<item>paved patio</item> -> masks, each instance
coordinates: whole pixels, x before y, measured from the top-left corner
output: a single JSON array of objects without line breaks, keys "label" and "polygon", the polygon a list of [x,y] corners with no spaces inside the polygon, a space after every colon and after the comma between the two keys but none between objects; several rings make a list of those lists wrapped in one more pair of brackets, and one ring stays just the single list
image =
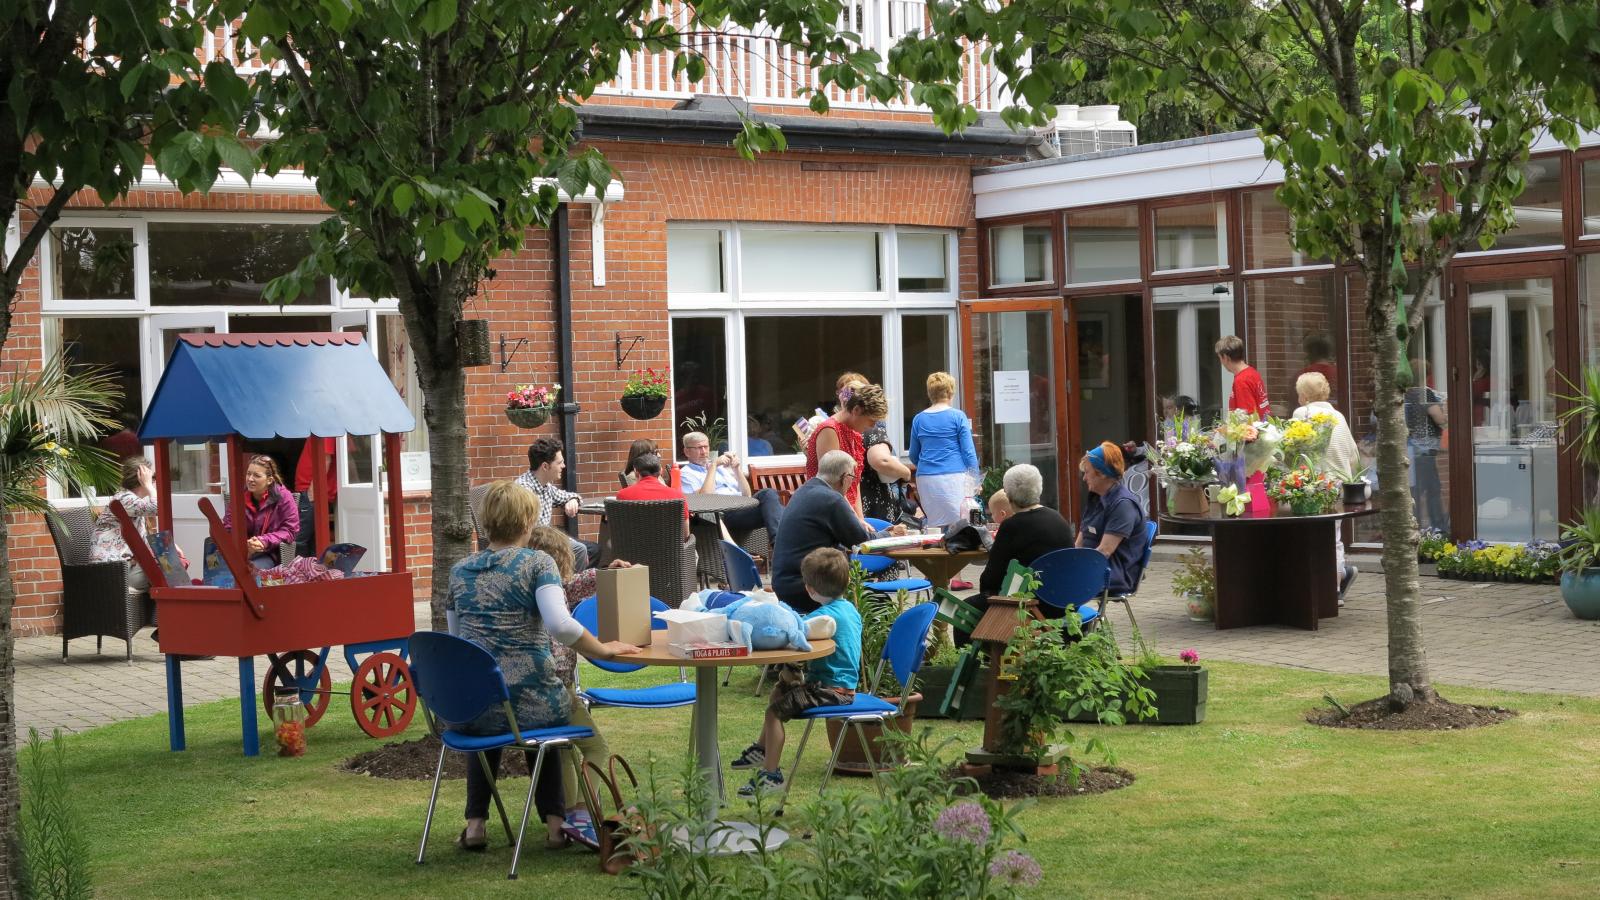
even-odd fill
[{"label": "paved patio", "polygon": [[[1439,684],[1600,696],[1600,622],[1584,622],[1571,617],[1554,586],[1481,584],[1424,577],[1422,584],[1427,645],[1434,679]],[[1339,618],[1323,620],[1319,632],[1262,626],[1222,632],[1188,620],[1182,602],[1170,594],[1170,578],[1177,567],[1165,547],[1152,565],[1134,608],[1142,626],[1162,652],[1172,656],[1182,647],[1195,647],[1203,658],[1288,666],[1327,672],[1382,675],[1387,669],[1382,578],[1373,559],[1353,558],[1363,569]],[[133,664],[124,663],[121,642],[106,641],[106,654],[96,657],[92,638],[75,640],[69,662],[61,663],[59,637],[24,638],[17,641],[16,699],[19,729],[80,731],[119,720],[165,712],[163,661],[147,631],[136,640]],[[185,663],[185,699],[191,705],[237,695],[237,664],[232,658]],[[341,657],[331,663],[336,682],[350,678]],[[344,698],[336,697],[328,715],[349,716]],[[427,621],[426,603],[416,607],[419,627]],[[1125,627],[1120,610],[1112,609],[1113,621]],[[265,671],[265,659],[257,659],[256,679]]]}]

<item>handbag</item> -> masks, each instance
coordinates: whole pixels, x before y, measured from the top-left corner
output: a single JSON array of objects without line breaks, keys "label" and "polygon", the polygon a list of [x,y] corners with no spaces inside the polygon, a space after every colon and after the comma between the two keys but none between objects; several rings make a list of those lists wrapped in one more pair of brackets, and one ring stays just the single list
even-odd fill
[{"label": "handbag", "polygon": [[[650,827],[637,808],[626,804],[623,798],[617,769],[619,765],[631,789],[637,789],[638,781],[629,763],[622,756],[612,755],[607,762],[607,771],[586,759],[578,769],[580,785],[594,821],[599,848],[599,868],[604,874],[619,875],[634,864],[647,858],[646,850],[629,844],[629,837],[649,834]],[[599,787],[603,787],[610,795],[612,812],[603,815]]]},{"label": "handbag", "polygon": [[992,538],[987,529],[978,527],[968,522],[958,522],[948,527],[944,539],[944,545],[947,551],[952,554],[967,551],[980,550],[988,550],[992,543]]}]

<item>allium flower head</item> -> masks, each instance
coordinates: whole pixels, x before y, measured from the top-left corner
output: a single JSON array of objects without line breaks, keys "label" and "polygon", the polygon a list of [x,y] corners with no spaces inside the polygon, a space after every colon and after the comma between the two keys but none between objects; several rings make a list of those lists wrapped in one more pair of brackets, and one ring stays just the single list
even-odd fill
[{"label": "allium flower head", "polygon": [[1027,854],[1016,850],[1011,850],[996,859],[989,867],[989,875],[1001,882],[1016,886],[1031,886],[1038,883],[1042,875],[1041,868],[1033,858]]},{"label": "allium flower head", "polygon": [[987,813],[979,804],[972,802],[964,802],[946,808],[939,816],[934,826],[937,833],[950,840],[962,840],[979,845],[986,843],[991,834],[991,825]]}]

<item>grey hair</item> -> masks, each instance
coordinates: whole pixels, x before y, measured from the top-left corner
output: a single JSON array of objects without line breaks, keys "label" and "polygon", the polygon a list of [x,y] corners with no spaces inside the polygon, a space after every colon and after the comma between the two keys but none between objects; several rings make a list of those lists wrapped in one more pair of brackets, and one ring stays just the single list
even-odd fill
[{"label": "grey hair", "polygon": [[832,450],[823,455],[818,464],[818,477],[833,486],[837,487],[845,475],[854,472],[856,465],[854,458],[848,453],[842,450]]},{"label": "grey hair", "polygon": [[682,443],[685,447],[692,443],[698,443],[703,442],[709,445],[709,438],[705,433],[697,431],[693,431],[684,435],[682,439]]},{"label": "grey hair", "polygon": [[1003,488],[1014,507],[1021,509],[1037,505],[1040,501],[1043,488],[1043,481],[1041,471],[1033,465],[1024,463],[1015,465],[1005,472],[1003,479]]}]

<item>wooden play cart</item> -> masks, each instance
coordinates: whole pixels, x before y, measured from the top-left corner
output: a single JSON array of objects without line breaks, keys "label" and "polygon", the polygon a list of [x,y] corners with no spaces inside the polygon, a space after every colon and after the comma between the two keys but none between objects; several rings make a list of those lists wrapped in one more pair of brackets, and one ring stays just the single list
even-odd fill
[{"label": "wooden play cart", "polygon": [[[236,588],[171,583],[120,504],[111,504],[139,564],[150,575],[166,669],[171,750],[185,749],[181,656],[230,656],[238,658],[242,735],[245,755],[259,753],[256,705],[255,656],[266,655],[269,664],[261,684],[261,699],[268,713],[277,687],[299,687],[309,726],[322,717],[332,698],[329,651],[340,644],[354,677],[349,699],[359,727],[374,737],[389,737],[406,730],[417,705],[407,660],[407,641],[414,628],[412,575],[406,570],[406,542],[401,497],[400,435],[415,428],[415,421],[359,333],[180,335],[140,430],[141,440],[154,444],[160,529],[171,532],[171,486],[167,462],[171,442],[226,441],[232,521],[244,522],[244,439],[295,438],[382,434],[386,463],[390,571],[302,584],[258,585],[245,547],[245,529],[230,533],[208,498],[198,504]],[[327,503],[319,478],[312,481],[317,548],[328,546]],[[323,471],[323,441],[309,441],[314,471]]]}]

